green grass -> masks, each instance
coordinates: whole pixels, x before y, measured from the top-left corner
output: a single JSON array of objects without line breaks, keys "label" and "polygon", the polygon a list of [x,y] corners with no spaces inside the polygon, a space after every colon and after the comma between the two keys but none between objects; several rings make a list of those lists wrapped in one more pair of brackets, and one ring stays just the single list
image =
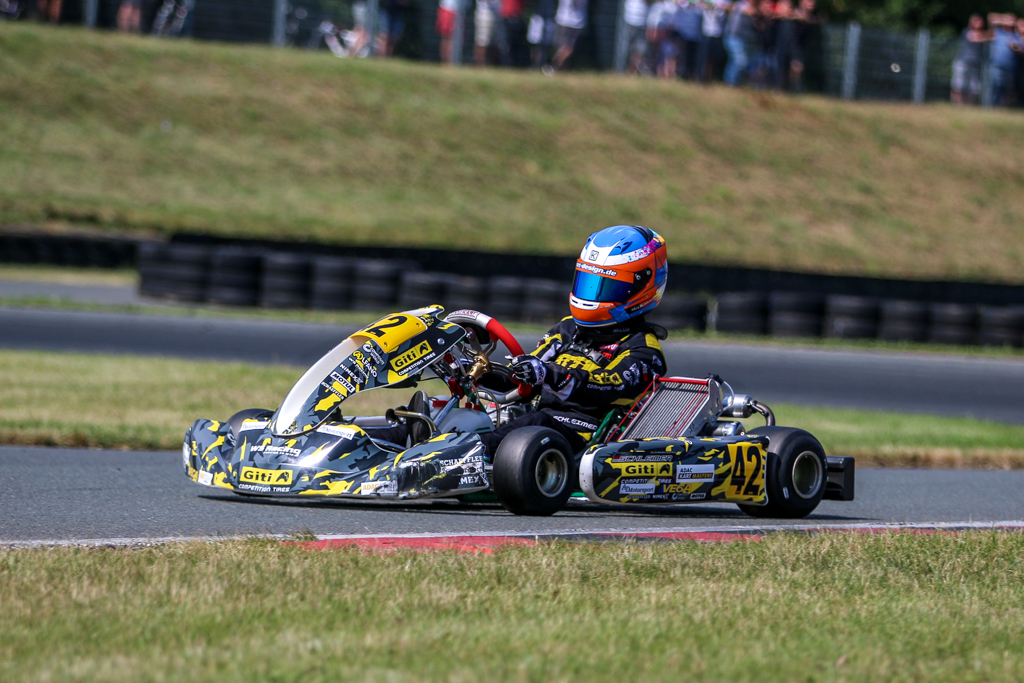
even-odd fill
[{"label": "green grass", "polygon": [[672,259],[899,277],[960,278],[1020,282],[1024,256],[1024,158],[1012,152],[1024,143],[1024,118],[1016,112],[963,108],[853,103],[814,97],[791,97],[593,74],[545,78],[534,74],[370,60],[338,60],[325,53],[144,38],[6,22],[0,30],[0,223],[87,224],[92,229],[163,233],[183,229],[237,236],[435,246],[573,254],[591,230],[624,221],[645,223],[666,235]]},{"label": "green grass", "polygon": [[[50,353],[4,350],[0,352],[0,374],[5,384],[0,396],[0,443],[37,445],[172,450],[179,448],[184,431],[196,418],[226,419],[240,409],[254,407],[275,408],[304,370],[297,367],[140,357]],[[772,405],[780,423],[804,428],[816,435],[830,454],[857,456],[860,464],[900,466],[1024,468],[1024,426],[968,419],[839,409]],[[382,414],[386,408],[406,404],[412,390],[375,390],[345,403],[350,415]],[[445,393],[438,381],[422,385],[429,394]],[[762,423],[752,418],[750,425]]]},{"label": "green grass", "polygon": [[318,553],[263,540],[126,549],[0,550],[0,678],[6,681],[585,681],[617,683],[624,681],[1017,681],[1024,677],[1024,536],[1018,533],[971,532],[946,535],[776,535],[759,542],[729,544],[589,545],[546,544],[504,549],[492,555],[368,553],[352,549]]}]

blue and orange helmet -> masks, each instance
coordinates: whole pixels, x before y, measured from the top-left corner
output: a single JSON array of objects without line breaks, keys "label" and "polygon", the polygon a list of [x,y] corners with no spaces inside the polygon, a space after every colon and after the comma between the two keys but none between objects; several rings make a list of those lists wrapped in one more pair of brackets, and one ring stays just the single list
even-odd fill
[{"label": "blue and orange helmet", "polygon": [[579,326],[596,327],[621,323],[652,310],[660,302],[666,288],[668,268],[665,239],[646,227],[620,225],[607,228],[591,235],[587,241],[576,264],[576,270],[570,301],[571,316]]}]

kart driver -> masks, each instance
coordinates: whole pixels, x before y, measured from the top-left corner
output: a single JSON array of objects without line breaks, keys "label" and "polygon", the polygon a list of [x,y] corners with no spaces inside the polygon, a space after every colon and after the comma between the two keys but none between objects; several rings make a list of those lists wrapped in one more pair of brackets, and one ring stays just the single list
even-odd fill
[{"label": "kart driver", "polygon": [[[646,322],[644,315],[658,305],[665,290],[667,279],[667,251],[663,237],[646,227],[619,225],[590,235],[577,261],[574,281],[569,301],[571,314],[549,330],[532,353],[515,357],[509,367],[515,380],[535,387],[533,396],[539,396],[538,410],[518,418],[492,432],[478,434],[491,458],[502,440],[515,429],[533,425],[550,427],[564,436],[575,453],[586,446],[586,435],[596,432],[605,416],[615,407],[632,405],[656,376],[664,375],[667,366],[658,340],[666,337],[664,329]],[[402,444],[410,431],[415,443],[418,421],[410,425],[374,431],[374,435]],[[423,395],[421,410],[413,406],[417,397],[409,404],[410,411],[427,412]]]}]

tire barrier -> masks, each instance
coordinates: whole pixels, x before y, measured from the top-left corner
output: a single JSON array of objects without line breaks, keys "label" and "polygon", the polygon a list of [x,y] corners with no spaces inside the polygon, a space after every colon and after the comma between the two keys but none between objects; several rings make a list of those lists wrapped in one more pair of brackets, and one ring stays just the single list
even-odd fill
[{"label": "tire barrier", "polygon": [[702,332],[707,329],[708,307],[708,300],[699,298],[671,293],[666,293],[661,302],[647,317],[652,322],[668,329],[679,330],[692,330]]},{"label": "tire barrier", "polygon": [[928,343],[959,345],[965,345],[974,344],[977,339],[977,312],[975,307],[958,304],[936,304],[929,305],[927,339]]},{"label": "tire barrier", "polygon": [[[207,302],[225,305],[334,310],[356,309],[378,312],[400,308],[404,310],[440,303],[448,310],[463,308],[483,310],[500,320],[553,324],[568,313],[567,298],[568,281],[499,275],[480,277],[419,270],[416,262],[377,260],[273,252],[186,242],[143,242],[131,246],[141,274],[140,290],[144,295],[188,302]],[[834,294],[828,295],[786,290],[727,292],[706,299],[670,291],[648,319],[672,330],[715,330],[721,333],[789,337],[887,340],[962,345],[1024,346],[1024,306],[978,306]],[[0,234],[0,247],[9,249],[6,260],[42,258],[41,253],[58,254],[45,240],[35,242]],[[76,243],[64,241],[68,250]]]},{"label": "tire barrier", "polygon": [[555,280],[538,279],[525,281],[523,287],[523,311],[521,315],[522,320],[535,323],[548,323],[557,321],[568,314],[569,283]]},{"label": "tire barrier", "polygon": [[310,307],[319,310],[345,310],[351,308],[352,302],[352,273],[355,263],[353,259],[334,257],[316,257],[312,259],[310,274]]},{"label": "tire barrier", "polygon": [[989,346],[1024,346],[1024,306],[1002,308],[994,307],[981,307],[979,311],[979,325],[978,344]]},{"label": "tire barrier", "polygon": [[118,237],[5,232],[0,234],[0,262],[23,264],[52,265],[78,267],[123,268],[135,265],[138,240]]},{"label": "tire barrier", "polygon": [[878,338],[887,341],[899,341],[924,342],[927,337],[927,305],[919,302],[902,300],[883,300],[880,306],[880,312]]},{"label": "tire barrier", "polygon": [[308,308],[310,299],[311,271],[312,259],[306,255],[286,253],[267,253],[262,256],[262,266],[259,305],[266,308]]},{"label": "tire barrier", "polygon": [[780,337],[819,337],[822,333],[825,300],[823,295],[809,294],[797,292],[771,292],[768,298],[768,330],[770,335]]},{"label": "tire barrier", "polygon": [[225,247],[214,249],[212,256],[207,301],[211,303],[230,306],[255,306],[260,298],[260,287],[263,256],[260,252],[244,248]]},{"label": "tire barrier", "polygon": [[847,339],[872,339],[878,335],[879,323],[879,301],[873,298],[839,295],[832,295],[825,298],[825,314],[823,328],[823,336],[832,338]]},{"label": "tire barrier", "polygon": [[760,292],[728,292],[717,296],[717,314],[715,318],[715,329],[720,332],[754,335],[762,335],[766,333],[767,327],[767,296]]}]

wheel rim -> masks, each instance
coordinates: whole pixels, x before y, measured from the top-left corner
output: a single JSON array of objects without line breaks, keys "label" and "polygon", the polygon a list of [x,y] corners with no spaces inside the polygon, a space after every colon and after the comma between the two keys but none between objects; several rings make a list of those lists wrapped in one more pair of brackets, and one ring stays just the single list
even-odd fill
[{"label": "wheel rim", "polygon": [[804,451],[795,458],[792,470],[792,478],[794,489],[798,496],[805,499],[811,499],[817,494],[822,485],[822,467],[819,457],[811,451]]},{"label": "wheel rim", "polygon": [[557,497],[564,489],[567,483],[568,467],[564,454],[556,449],[549,449],[542,454],[538,460],[535,469],[535,479],[538,489],[543,496],[550,498]]}]

